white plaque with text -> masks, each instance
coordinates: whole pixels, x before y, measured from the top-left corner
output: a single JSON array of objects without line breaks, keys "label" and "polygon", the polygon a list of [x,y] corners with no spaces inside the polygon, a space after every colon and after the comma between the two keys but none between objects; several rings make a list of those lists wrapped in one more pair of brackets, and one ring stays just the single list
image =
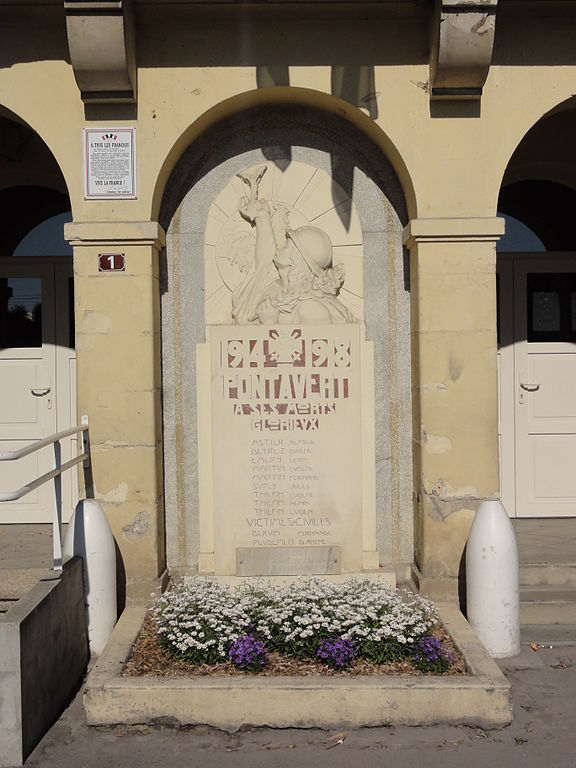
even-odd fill
[{"label": "white plaque with text", "polygon": [[362,468],[361,391],[360,372],[361,324],[337,324],[316,326],[222,326],[209,329],[212,414],[212,460],[215,543],[215,568],[217,573],[235,573],[238,548],[319,547],[341,547],[343,570],[361,570]]},{"label": "white plaque with text", "polygon": [[136,153],[135,128],[125,128],[117,129],[103,128],[99,129],[89,128],[84,130],[84,193],[86,199],[105,199],[109,198],[132,199],[137,198],[136,175]]}]

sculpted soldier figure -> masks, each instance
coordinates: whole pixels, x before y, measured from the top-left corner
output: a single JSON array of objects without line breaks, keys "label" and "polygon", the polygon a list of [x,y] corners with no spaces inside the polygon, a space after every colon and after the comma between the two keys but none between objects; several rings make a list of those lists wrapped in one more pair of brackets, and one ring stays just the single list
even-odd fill
[{"label": "sculpted soldier figure", "polygon": [[276,211],[275,228],[268,201],[258,199],[258,185],[267,166],[262,166],[250,174],[238,174],[251,188],[251,199],[242,198],[239,211],[256,229],[256,242],[253,268],[232,294],[233,318],[238,323],[287,324],[310,323],[326,324],[355,322],[355,318],[337,297],[345,279],[343,266],[332,266],[332,244],[327,234],[316,227],[304,226],[294,230],[277,224],[283,213]]}]

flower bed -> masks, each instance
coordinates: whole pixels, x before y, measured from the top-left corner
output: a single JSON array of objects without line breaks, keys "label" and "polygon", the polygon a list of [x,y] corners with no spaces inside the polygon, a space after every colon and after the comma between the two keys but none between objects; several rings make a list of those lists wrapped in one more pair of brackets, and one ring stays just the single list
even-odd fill
[{"label": "flower bed", "polygon": [[186,674],[186,670],[201,674],[245,672],[268,674],[300,674],[327,673],[377,674],[393,671],[404,674],[462,672],[464,668],[458,653],[438,624],[434,606],[430,601],[407,592],[391,591],[370,580],[351,580],[337,584],[317,579],[303,579],[284,587],[258,582],[231,589],[212,579],[185,579],[182,584],[157,600],[125,669],[127,675],[154,674]]}]

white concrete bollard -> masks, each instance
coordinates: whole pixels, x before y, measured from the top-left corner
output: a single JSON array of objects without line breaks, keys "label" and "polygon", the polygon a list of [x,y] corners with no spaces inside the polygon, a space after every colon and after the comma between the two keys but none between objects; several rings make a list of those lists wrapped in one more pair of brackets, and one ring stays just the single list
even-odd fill
[{"label": "white concrete bollard", "polygon": [[117,616],[116,571],[116,558],[114,537],[101,504],[95,500],[89,499],[79,502],[69,523],[64,543],[63,552],[65,559],[77,555],[83,557],[83,568],[88,635],[91,652],[97,655],[103,650],[115,625]]},{"label": "white concrete bollard", "polygon": [[476,513],[469,535],[466,552],[467,607],[468,621],[491,656],[495,658],[511,657],[520,654],[519,577],[518,552],[514,531],[506,510],[500,501],[483,501]]}]

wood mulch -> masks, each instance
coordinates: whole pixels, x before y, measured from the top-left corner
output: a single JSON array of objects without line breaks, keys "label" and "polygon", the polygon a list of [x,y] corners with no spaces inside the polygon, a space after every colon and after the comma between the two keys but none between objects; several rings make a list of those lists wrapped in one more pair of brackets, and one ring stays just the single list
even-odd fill
[{"label": "wood mulch", "polygon": [[[193,677],[200,676],[242,676],[246,673],[238,669],[229,661],[211,665],[194,666],[184,660],[169,656],[160,646],[156,631],[156,623],[152,614],[148,613],[122,672],[124,676]],[[414,668],[409,661],[405,661],[383,665],[378,665],[362,660],[356,660],[347,671],[336,671],[316,661],[294,659],[283,656],[277,653],[269,653],[268,664],[261,672],[249,674],[266,677],[277,676],[358,676],[362,675],[379,676],[400,675],[419,676],[425,674]],[[441,626],[437,624],[434,633],[441,638],[445,649],[451,654],[454,660],[450,668],[444,675],[459,675],[466,674],[466,666],[463,658],[450,637]]]}]

